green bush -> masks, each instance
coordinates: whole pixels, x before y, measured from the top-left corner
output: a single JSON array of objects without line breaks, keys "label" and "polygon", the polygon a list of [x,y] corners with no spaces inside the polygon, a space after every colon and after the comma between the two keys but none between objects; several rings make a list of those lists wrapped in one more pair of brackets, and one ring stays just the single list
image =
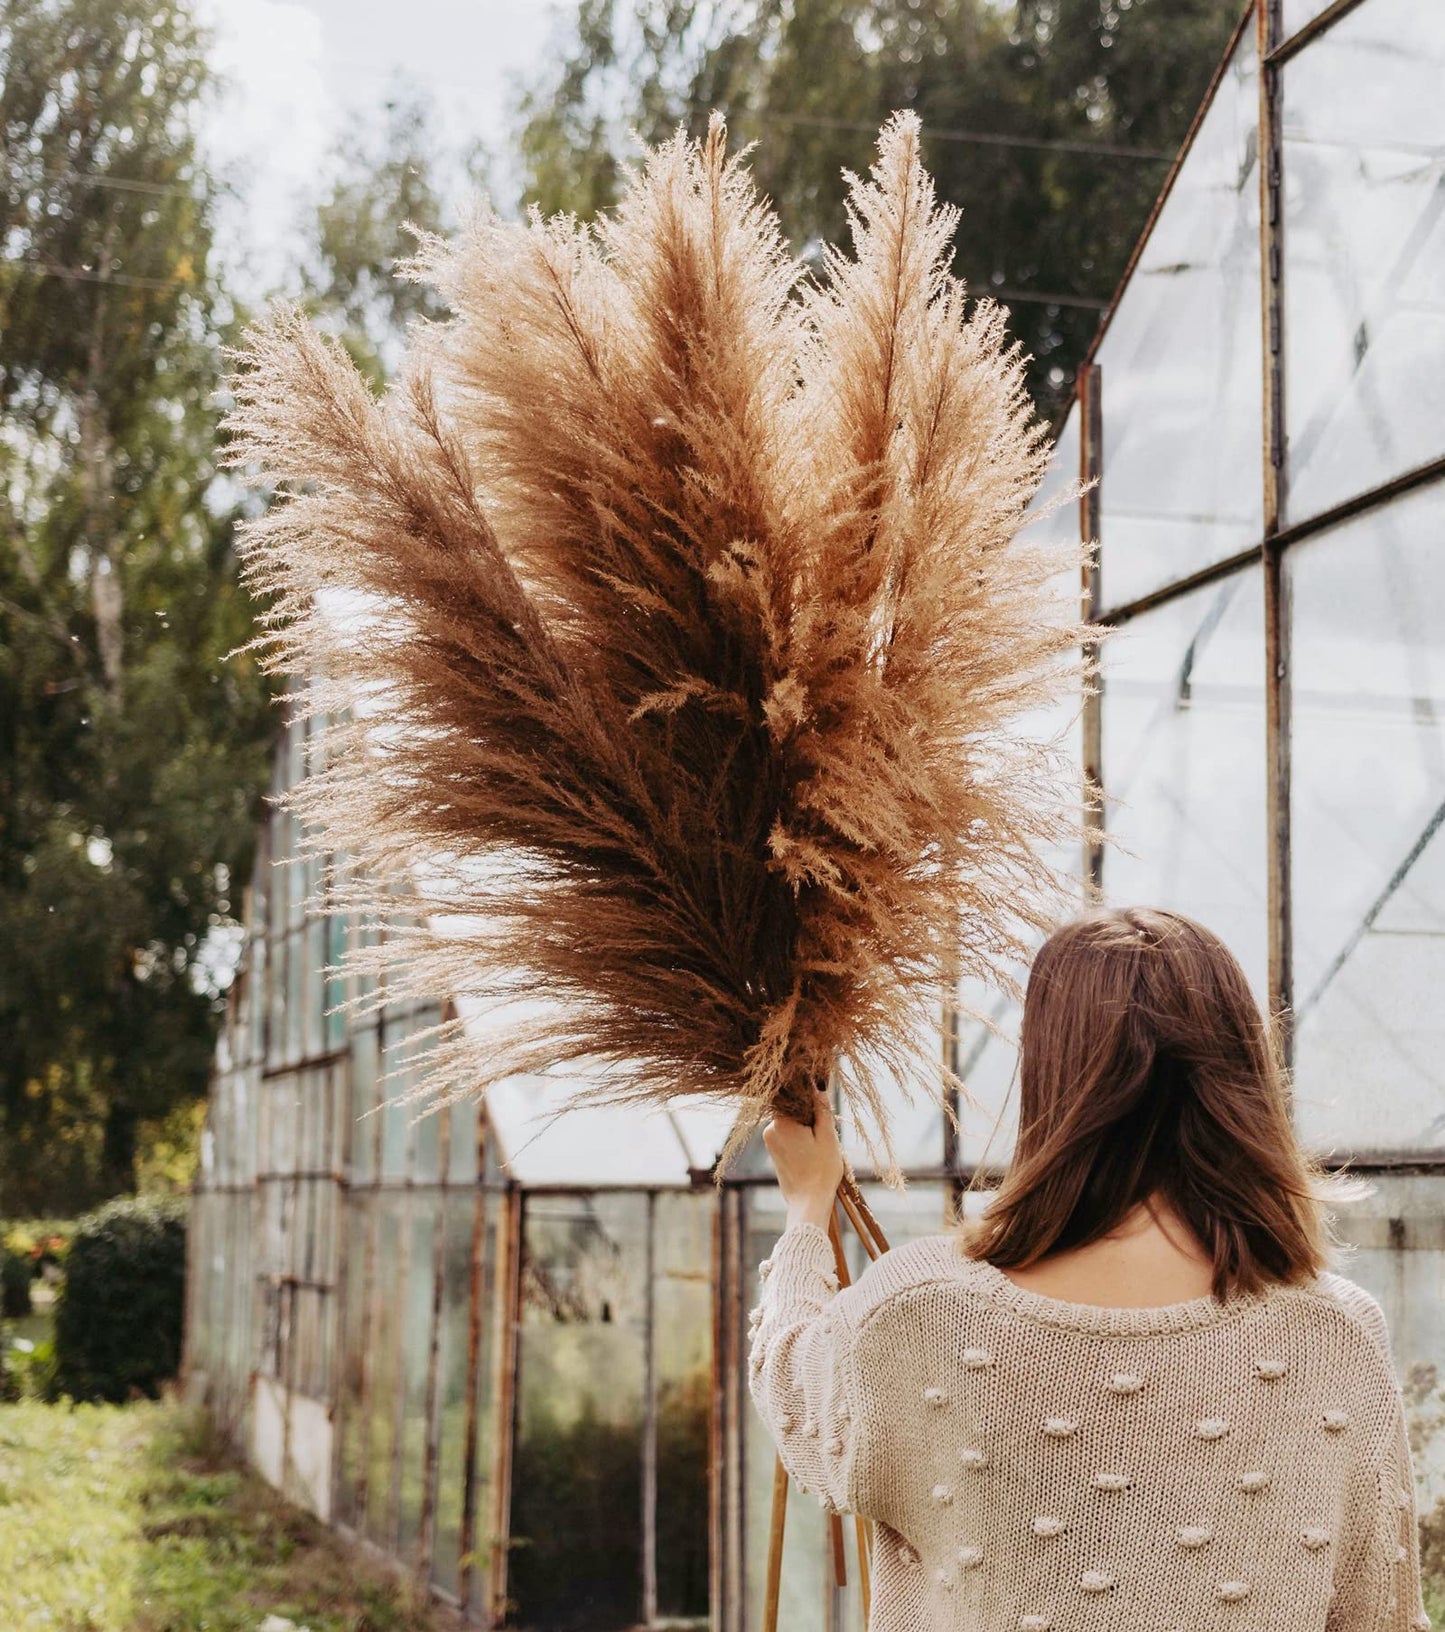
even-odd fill
[{"label": "green bush", "polygon": [[175,1376],[179,1369],[184,1294],[186,1199],[176,1198],[124,1198],[110,1203],[78,1221],[66,1260],[66,1277],[55,1315],[54,1388],[77,1399],[123,1401],[137,1394],[158,1398],[161,1384]]},{"label": "green bush", "polygon": [[31,1285],[34,1266],[31,1258],[0,1245],[0,1317],[8,1319],[21,1319],[32,1314]]},{"label": "green bush", "polygon": [[9,1328],[0,1320],[0,1404],[16,1403],[24,1397],[24,1377],[16,1355],[12,1349],[12,1340]]}]

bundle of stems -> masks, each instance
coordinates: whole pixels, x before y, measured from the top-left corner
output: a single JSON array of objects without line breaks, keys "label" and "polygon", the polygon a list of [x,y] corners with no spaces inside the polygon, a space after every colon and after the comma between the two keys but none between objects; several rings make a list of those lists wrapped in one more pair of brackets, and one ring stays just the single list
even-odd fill
[{"label": "bundle of stems", "polygon": [[305,677],[301,706],[322,736],[317,765],[288,797],[316,851],[348,862],[326,880],[333,910],[369,913],[391,924],[381,945],[351,947],[346,962],[377,982],[366,1003],[464,998],[496,1008],[485,1042],[454,1017],[443,1022],[418,1092],[443,1100],[518,1073],[572,1071],[592,1103],[708,1095],[740,1109],[721,1167],[773,1106],[807,1117],[816,1082],[836,1081],[879,1171],[896,1174],[886,1108],[890,1085],[951,1098],[938,1044],[939,1006],[964,976],[1019,995],[1010,972],[1071,897],[1055,858],[1085,831],[1077,766],[1056,738],[1017,726],[1079,702],[1094,678],[1077,592],[1089,549],[1052,529],[1021,525],[1051,453],[999,305],[969,296],[950,270],[957,211],[939,205],[919,158],[919,121],[903,112],[884,125],[870,177],[848,176],[852,254],[829,248],[818,273],[793,256],[716,114],[701,141],[679,135],[649,152],[613,213],[588,226],[569,217],[507,222],[479,204],[454,238],[424,233],[400,274],[435,286],[448,315],[412,324],[398,375],[381,397],[293,302],[273,305],[234,348],[226,464],[275,484],[275,501],[241,526],[243,573],[264,607],[254,648],[269,668]]}]

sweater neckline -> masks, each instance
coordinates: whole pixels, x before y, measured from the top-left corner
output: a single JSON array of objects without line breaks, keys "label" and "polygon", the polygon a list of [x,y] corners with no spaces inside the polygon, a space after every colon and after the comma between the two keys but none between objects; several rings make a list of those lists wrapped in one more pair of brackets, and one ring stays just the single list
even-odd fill
[{"label": "sweater neckline", "polygon": [[1165,1305],[1118,1307],[1074,1302],[1053,1297],[1019,1285],[988,1259],[969,1258],[976,1286],[987,1298],[1019,1315],[1062,1328],[1113,1335],[1151,1335],[1192,1330],[1215,1325],[1270,1303],[1282,1287],[1275,1283],[1250,1294],[1237,1289],[1222,1301],[1211,1293],[1197,1298]]}]

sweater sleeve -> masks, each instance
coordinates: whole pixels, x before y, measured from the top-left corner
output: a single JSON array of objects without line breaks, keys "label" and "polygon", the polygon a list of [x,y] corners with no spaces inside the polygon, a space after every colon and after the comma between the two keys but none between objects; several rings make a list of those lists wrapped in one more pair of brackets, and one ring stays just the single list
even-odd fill
[{"label": "sweater sleeve", "polygon": [[1372,1468],[1362,1469],[1346,1509],[1344,1534],[1355,1539],[1355,1545],[1343,1555],[1335,1577],[1335,1594],[1326,1620],[1327,1632],[1428,1632],[1433,1624],[1423,1605],[1415,1480],[1402,1395],[1397,1386],[1391,1427],[1382,1458]]},{"label": "sweater sleeve", "polygon": [[789,1226],[759,1270],[764,1291],[751,1319],[748,1388],[794,1485],[817,1496],[825,1511],[857,1511],[852,1470],[856,1467],[860,1424],[852,1329],[838,1303],[839,1288],[832,1245],[827,1232],[812,1223]]}]

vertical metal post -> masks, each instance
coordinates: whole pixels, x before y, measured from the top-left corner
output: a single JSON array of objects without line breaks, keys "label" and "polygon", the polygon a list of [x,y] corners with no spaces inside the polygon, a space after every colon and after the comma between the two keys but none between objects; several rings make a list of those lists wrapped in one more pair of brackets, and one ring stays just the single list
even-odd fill
[{"label": "vertical metal post", "polygon": [[431,1327],[424,1411],[424,1462],[422,1508],[418,1538],[417,1572],[423,1580],[429,1578],[434,1550],[440,1427],[439,1394],[440,1337],[443,1314],[443,1299],[449,1184],[451,1109],[447,1106],[436,1113],[440,1118],[438,1168],[439,1186],[435,1192],[433,1272],[433,1294],[431,1308]]},{"label": "vertical metal post", "polygon": [[648,1191],[646,1197],[646,1220],[644,1328],[644,1420],[641,1451],[642,1603],[642,1625],[651,1626],[657,1618],[657,1558],[656,1549],[658,1428],[657,1405],[655,1284],[656,1272],[656,1192]]},{"label": "vertical metal post", "polygon": [[718,1353],[725,1391],[726,1435],[724,1462],[729,1474],[725,1495],[728,1545],[724,1568],[724,1614],[721,1621],[722,1632],[742,1632],[748,1611],[745,1557],[746,1438],[743,1413],[748,1403],[743,1384],[742,1334],[745,1321],[743,1278],[747,1252],[746,1191],[734,1186],[723,1192],[723,1247],[724,1281],[721,1291],[723,1340]]},{"label": "vertical metal post", "polygon": [[513,1450],[517,1431],[520,1388],[519,1363],[521,1308],[521,1265],[524,1225],[523,1195],[519,1186],[513,1182],[506,1191],[505,1232],[505,1273],[501,1295],[505,1301],[506,1316],[497,1367],[498,1434],[494,1466],[494,1516],[490,1603],[491,1625],[504,1623],[509,1606],[508,1575]]},{"label": "vertical metal post", "polygon": [[458,1596],[464,1618],[470,1619],[477,1554],[478,1483],[477,1451],[479,1439],[478,1390],[483,1347],[482,1340],[483,1323],[490,1311],[483,1289],[490,1283],[484,1272],[487,1246],[486,1217],[489,1196],[484,1184],[486,1165],[487,1117],[484,1103],[478,1112],[476,1168],[470,1253],[468,1346],[463,1466],[464,1489],[459,1552]]},{"label": "vertical metal post", "polygon": [[[376,1266],[379,1252],[380,1198],[376,1185],[379,1176],[381,1118],[379,1114],[370,1118],[370,1124],[357,1137],[370,1137],[372,1182],[365,1203],[365,1241],[363,1256],[360,1326],[361,1337],[357,1405],[360,1421],[361,1444],[355,1505],[355,1526],[358,1534],[365,1534],[369,1516],[368,1509],[373,1496],[369,1444],[373,1404],[374,1367],[371,1362],[381,1302]],[[380,1059],[383,1017],[377,1017],[378,1063]]]},{"label": "vertical metal post", "polygon": [[479,1185],[474,1193],[469,1286],[469,1314],[463,1464],[463,1501],[459,1550],[458,1598],[466,1617],[473,1599],[476,1557],[478,1413],[477,1409],[478,1375],[481,1352],[482,1286],[482,1254],[484,1250],[486,1193]]},{"label": "vertical metal post", "polygon": [[[331,1512],[334,1518],[341,1511],[343,1466],[342,1449],[347,1431],[349,1406],[345,1396],[344,1380],[349,1362],[347,1313],[351,1274],[350,1257],[351,1224],[350,1151],[353,1128],[351,1053],[349,1043],[344,1058],[333,1066],[334,1090],[339,1093],[343,1107],[340,1129],[340,1146],[332,1150],[333,1163],[337,1171],[334,1254],[335,1273],[332,1358],[328,1390],[328,1402],[333,1426],[331,1465]],[[334,1122],[331,1138],[338,1132]]]},{"label": "vertical metal post", "polygon": [[957,1083],[961,1062],[960,1020],[957,991],[960,976],[956,948],[949,959],[942,1005],[942,1063],[945,1074],[945,1107],[942,1131],[942,1163],[945,1174],[956,1174],[958,1156],[958,1134],[957,1121],[960,1109],[960,1098]]},{"label": "vertical metal post", "polygon": [[1287,1062],[1293,1053],[1291,935],[1289,589],[1283,554],[1275,542],[1286,517],[1284,366],[1282,133],[1281,128],[1281,66],[1268,60],[1281,38],[1281,0],[1256,0],[1256,27],[1259,68],[1260,234],[1262,343],[1263,592],[1264,596],[1268,955],[1268,997],[1271,1021]]},{"label": "vertical metal post", "polygon": [[395,1267],[396,1283],[386,1289],[386,1300],[391,1310],[394,1327],[390,1342],[394,1397],[391,1403],[392,1425],[392,1460],[389,1498],[389,1522],[382,1545],[385,1552],[398,1553],[400,1546],[405,1438],[407,1383],[407,1356],[406,1352],[407,1312],[404,1297],[411,1280],[414,1195],[409,1185],[400,1193],[398,1259]]},{"label": "vertical metal post", "polygon": [[723,1230],[726,1190],[715,1189],[711,1233],[712,1332],[708,1483],[709,1501],[709,1625],[719,1629],[723,1628],[723,1562],[726,1528],[724,1523],[725,1395],[725,1363],[723,1333],[723,1313],[725,1290],[725,1268],[723,1248]]},{"label": "vertical metal post", "polygon": [[[1085,697],[1082,715],[1082,783],[1086,832],[1083,861],[1083,877],[1086,905],[1100,904],[1103,899],[1103,845],[1099,836],[1104,828],[1102,748],[1102,675],[1095,680],[1097,694]],[[1100,482],[1103,462],[1102,377],[1100,364],[1089,362],[1080,367],[1076,388],[1080,419],[1080,481],[1088,485],[1079,502],[1080,541],[1095,546],[1101,538]],[[1096,620],[1101,609],[1101,557],[1097,547],[1082,569],[1081,612],[1086,621]],[[1099,660],[1099,642],[1091,641],[1084,646],[1083,659],[1091,666]]]}]

